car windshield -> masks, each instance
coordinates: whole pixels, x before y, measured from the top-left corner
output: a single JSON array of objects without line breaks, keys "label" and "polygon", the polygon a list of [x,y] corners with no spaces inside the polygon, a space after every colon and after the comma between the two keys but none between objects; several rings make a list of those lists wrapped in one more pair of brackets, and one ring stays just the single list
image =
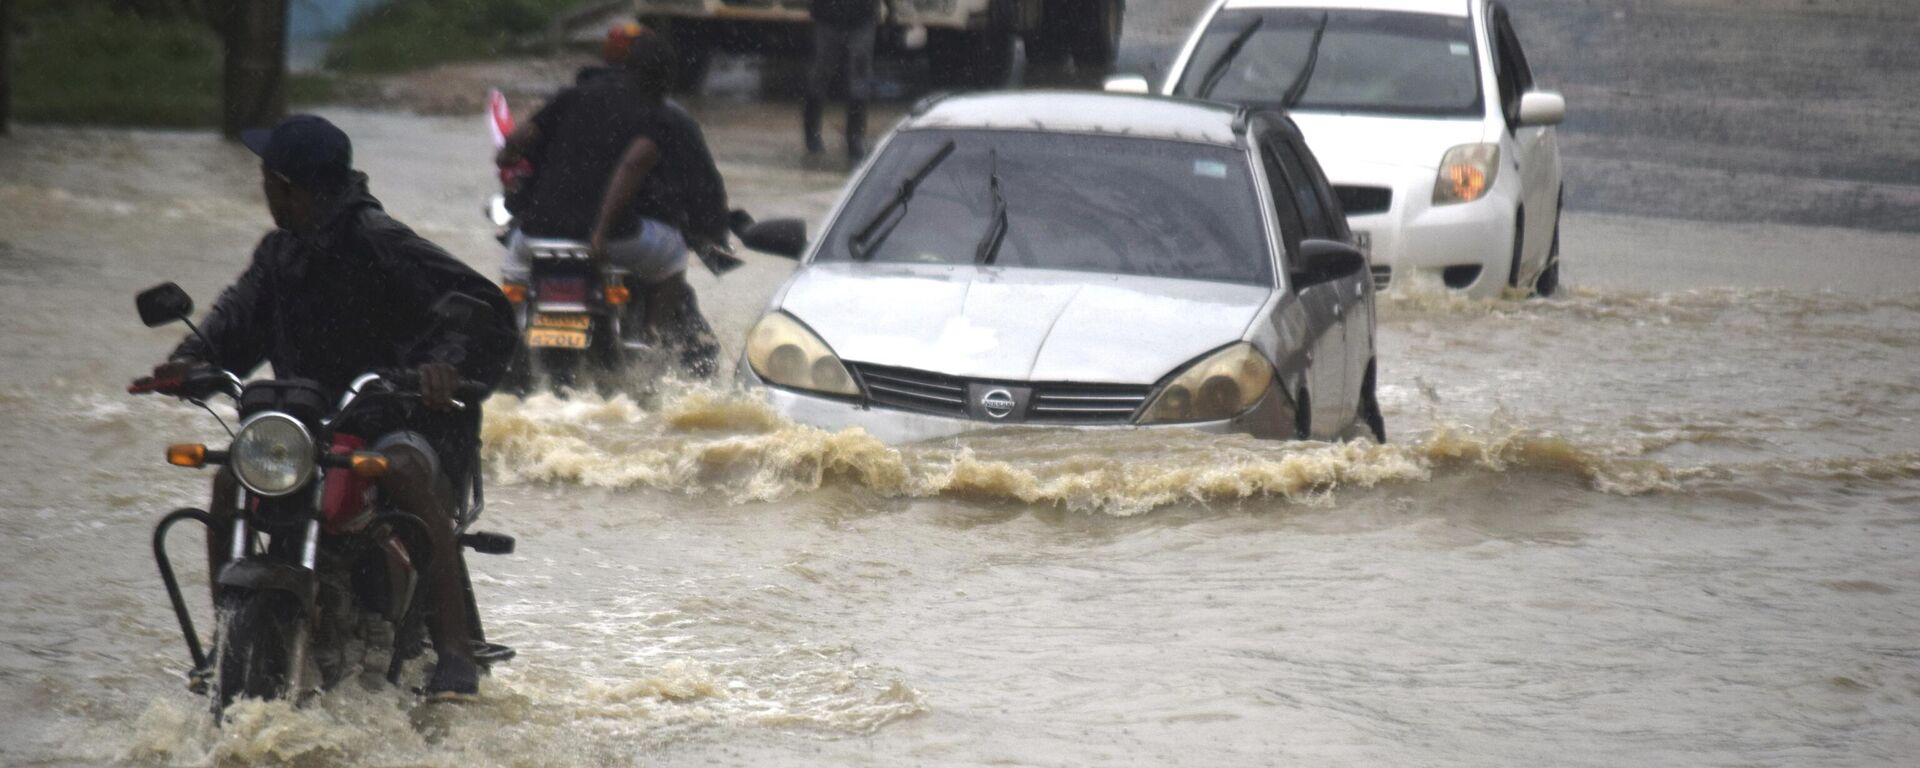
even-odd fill
[{"label": "car windshield", "polygon": [[[997,211],[991,180],[997,175],[1005,212],[1004,233],[997,246],[983,251],[996,266],[1068,270],[1266,285],[1272,285],[1272,264],[1265,247],[1261,215],[1244,152],[1226,147],[1160,139],[1007,131],[905,131],[896,136],[854,193],[818,252],[820,260],[904,263],[973,264],[981,255]],[[904,183],[931,167],[903,205],[893,205]],[[950,141],[951,155],[936,160]]]},{"label": "car windshield", "polygon": [[[1440,116],[1477,115],[1482,109],[1475,41],[1467,18],[1420,13],[1343,10],[1288,9],[1223,11],[1204,33],[1175,89],[1178,94],[1238,103],[1280,105],[1289,89],[1305,69],[1316,31],[1324,21],[1326,26],[1310,73],[1294,109]],[[1215,72],[1217,63],[1243,33],[1246,39],[1224,68]],[[1211,72],[1218,77],[1209,93],[1202,93]]]}]

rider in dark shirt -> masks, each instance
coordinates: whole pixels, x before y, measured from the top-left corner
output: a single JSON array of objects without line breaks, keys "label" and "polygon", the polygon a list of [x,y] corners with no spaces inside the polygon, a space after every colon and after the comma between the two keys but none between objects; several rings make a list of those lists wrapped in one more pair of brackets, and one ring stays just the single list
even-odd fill
[{"label": "rider in dark shirt", "polygon": [[701,248],[726,244],[729,222],[725,188],[697,122],[665,97],[674,80],[675,53],[659,34],[643,30],[630,44],[621,77],[602,77],[563,91],[510,135],[495,161],[504,169],[528,159],[535,170],[515,209],[516,229],[509,239],[502,271],[508,281],[526,281],[532,268],[527,238],[558,238],[587,241],[600,268],[618,267],[638,282],[645,298],[645,328],[681,354],[681,362],[696,374],[711,375],[717,348],[684,276],[690,246]]},{"label": "rider in dark shirt", "polygon": [[[269,132],[248,132],[242,139],[262,157],[263,189],[277,229],[261,240],[245,273],[221,295],[200,328],[206,339],[190,335],[152,375],[156,381],[180,380],[192,368],[211,365],[242,376],[269,362],[277,378],[310,379],[337,400],[358,374],[405,368],[419,373],[426,413],[383,419],[377,447],[390,458],[390,471],[379,479],[381,490],[401,508],[426,522],[432,546],[427,584],[430,607],[429,631],[439,660],[427,691],[434,694],[476,693],[478,672],[469,638],[469,616],[445,479],[479,470],[470,463],[478,447],[479,404],[460,412],[449,409],[461,378],[492,386],[502,377],[516,341],[509,304],[497,286],[387,215],[367,188],[367,176],[351,169],[351,146],[346,134],[321,117],[296,114]],[[230,469],[216,476],[208,543],[212,573],[225,563],[237,490]],[[464,293],[491,306],[492,322],[453,334],[437,328],[431,308],[448,293]]]}]

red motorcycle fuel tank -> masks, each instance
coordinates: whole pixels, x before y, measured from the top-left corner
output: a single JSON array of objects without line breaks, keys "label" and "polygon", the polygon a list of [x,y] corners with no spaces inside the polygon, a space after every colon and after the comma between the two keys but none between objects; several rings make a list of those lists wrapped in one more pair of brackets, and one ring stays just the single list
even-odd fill
[{"label": "red motorcycle fuel tank", "polygon": [[[327,469],[326,484],[323,500],[324,519],[323,526],[328,534],[344,534],[360,530],[371,516],[371,503],[375,487],[374,479],[357,476],[346,466]],[[335,456],[346,455],[365,448],[367,441],[354,435],[336,434],[329,452]]]}]

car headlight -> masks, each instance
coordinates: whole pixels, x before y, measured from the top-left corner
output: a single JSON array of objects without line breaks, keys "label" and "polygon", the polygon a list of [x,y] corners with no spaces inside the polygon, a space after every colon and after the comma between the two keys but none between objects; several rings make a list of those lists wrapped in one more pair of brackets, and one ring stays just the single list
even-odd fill
[{"label": "car headlight", "polygon": [[240,483],[258,495],[277,497],[291,493],[303,486],[313,475],[316,464],[316,446],[305,427],[291,417],[278,412],[268,412],[250,418],[235,438],[230,448],[230,463]]},{"label": "car headlight", "polygon": [[791,388],[848,396],[858,396],[862,393],[843,363],[819,337],[793,317],[782,312],[773,312],[762,318],[749,333],[746,350],[748,363],[756,374],[769,383]]},{"label": "car headlight", "polygon": [[1438,205],[1471,202],[1483,198],[1493,184],[1498,170],[1499,144],[1479,143],[1455,146],[1446,152],[1441,162],[1433,196],[1433,204]]},{"label": "car headlight", "polygon": [[1274,375],[1272,364],[1254,347],[1244,341],[1212,353],[1187,367],[1185,371],[1164,386],[1139,419],[1137,423],[1193,422],[1222,420],[1238,415],[1254,405],[1271,385]]}]

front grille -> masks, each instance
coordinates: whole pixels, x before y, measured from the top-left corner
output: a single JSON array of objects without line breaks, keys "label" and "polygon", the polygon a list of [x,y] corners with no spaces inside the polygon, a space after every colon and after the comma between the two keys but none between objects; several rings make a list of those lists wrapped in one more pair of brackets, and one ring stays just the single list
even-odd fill
[{"label": "front grille", "polygon": [[[1003,423],[1031,423],[1085,425],[1126,424],[1151,394],[1150,386],[1089,383],[1055,383],[1019,384],[1000,381],[971,379],[924,371],[860,363],[847,363],[865,387],[869,406],[949,417]],[[996,418],[982,403],[988,393],[1003,392],[1015,400],[1014,410]]]},{"label": "front grille", "polygon": [[1334,190],[1346,215],[1364,215],[1385,212],[1390,209],[1392,200],[1392,189],[1383,187],[1343,185],[1334,185]]},{"label": "front grille", "polygon": [[1084,384],[1036,384],[1028,416],[1028,421],[1083,424],[1108,424],[1127,423],[1149,395],[1149,387],[1128,385]]},{"label": "front grille", "polygon": [[1376,291],[1382,291],[1388,288],[1392,279],[1392,268],[1388,265],[1375,264],[1371,266],[1371,270],[1374,286]]},{"label": "front grille", "polygon": [[910,369],[886,367],[866,364],[850,364],[858,378],[865,383],[870,402],[875,406],[964,418],[967,414],[967,381],[960,378]]}]

